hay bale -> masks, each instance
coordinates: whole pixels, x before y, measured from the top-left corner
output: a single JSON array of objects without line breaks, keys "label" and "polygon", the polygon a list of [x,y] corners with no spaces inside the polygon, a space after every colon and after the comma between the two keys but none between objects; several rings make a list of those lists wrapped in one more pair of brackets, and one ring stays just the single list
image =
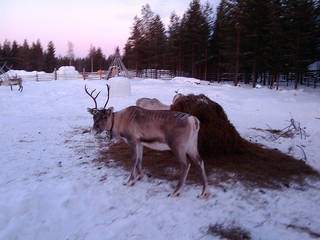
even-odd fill
[{"label": "hay bale", "polygon": [[170,106],[170,110],[188,113],[197,117],[201,123],[199,134],[198,147],[201,156],[216,156],[220,154],[224,154],[241,152],[243,141],[236,129],[230,122],[226,114],[221,106],[204,95],[203,94],[197,95],[189,94],[191,95],[181,96]]}]

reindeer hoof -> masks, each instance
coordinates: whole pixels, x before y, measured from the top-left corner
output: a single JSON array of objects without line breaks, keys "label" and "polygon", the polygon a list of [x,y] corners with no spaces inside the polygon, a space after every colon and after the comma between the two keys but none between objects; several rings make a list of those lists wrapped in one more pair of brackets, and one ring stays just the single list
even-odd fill
[{"label": "reindeer hoof", "polygon": [[130,180],[126,183],[124,183],[124,185],[129,186],[133,186],[135,183],[135,181],[131,180]]},{"label": "reindeer hoof", "polygon": [[180,192],[174,192],[170,194],[169,193],[168,197],[180,197]]},{"label": "reindeer hoof", "polygon": [[143,178],[143,174],[139,174],[137,177],[137,181],[141,180]]},{"label": "reindeer hoof", "polygon": [[208,199],[211,193],[209,192],[205,192],[203,193],[199,196],[197,196],[201,199]]}]

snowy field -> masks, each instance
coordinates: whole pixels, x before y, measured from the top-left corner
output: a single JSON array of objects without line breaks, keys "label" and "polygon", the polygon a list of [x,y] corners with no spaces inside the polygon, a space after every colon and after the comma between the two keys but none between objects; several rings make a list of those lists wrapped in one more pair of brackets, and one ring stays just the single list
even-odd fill
[{"label": "snowy field", "polygon": [[[51,240],[62,239],[66,240],[139,239],[221,239],[207,232],[210,225],[220,224],[224,226],[237,226],[249,232],[252,239],[278,240],[313,239],[320,237],[320,182],[311,182],[309,187],[302,190],[292,187],[281,190],[259,189],[249,190],[240,184],[232,186],[226,191],[210,186],[212,196],[207,200],[201,200],[195,197],[201,192],[201,186],[186,185],[180,198],[168,198],[167,194],[171,192],[174,183],[145,177],[132,188],[122,185],[128,179],[129,173],[122,169],[105,167],[93,162],[99,144],[93,135],[83,132],[92,125],[92,119],[86,109],[93,106],[93,101],[84,93],[84,84],[93,89],[103,90],[98,100],[99,106],[103,106],[106,95],[105,81],[60,80],[45,82],[24,82],[23,93],[0,86],[0,240]],[[271,148],[277,148],[300,159],[304,159],[303,150],[306,155],[306,162],[320,172],[320,89],[283,90],[279,91],[262,88],[254,89],[244,86],[195,84],[193,79],[177,78],[170,81],[147,79],[132,79],[131,84],[131,97],[111,97],[109,104],[119,110],[133,104],[139,97],[155,97],[166,104],[170,104],[176,90],[185,94],[191,93],[198,94],[203,93],[223,106],[230,120],[243,137],[263,144]],[[275,140],[266,132],[257,131],[253,129],[282,129],[288,126],[291,118],[300,123],[306,132],[308,137],[280,138]]]}]

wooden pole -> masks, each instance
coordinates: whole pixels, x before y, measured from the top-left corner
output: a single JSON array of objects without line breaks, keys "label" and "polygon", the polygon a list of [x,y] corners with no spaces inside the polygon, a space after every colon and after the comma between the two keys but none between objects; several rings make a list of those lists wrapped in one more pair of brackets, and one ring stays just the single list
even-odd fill
[{"label": "wooden pole", "polygon": [[93,72],[93,57],[91,55],[91,72]]},{"label": "wooden pole", "polygon": [[57,72],[55,67],[54,70],[54,80],[57,80]]}]

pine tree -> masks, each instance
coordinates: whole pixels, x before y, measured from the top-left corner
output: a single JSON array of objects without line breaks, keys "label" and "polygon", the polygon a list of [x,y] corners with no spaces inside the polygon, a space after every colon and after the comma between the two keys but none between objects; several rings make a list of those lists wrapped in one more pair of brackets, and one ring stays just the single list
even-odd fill
[{"label": "pine tree", "polygon": [[316,6],[314,1],[310,0],[283,0],[283,7],[286,11],[285,13],[287,17],[287,24],[286,33],[289,38],[287,44],[288,54],[292,60],[290,64],[293,71],[296,72],[296,77],[295,88],[297,88],[298,80],[302,81],[302,75],[301,73],[307,70],[307,66],[316,60],[318,56],[317,53],[318,36],[317,27],[317,20],[319,17]]},{"label": "pine tree", "polygon": [[201,5],[199,0],[192,0],[187,11],[184,15],[182,21],[182,33],[183,45],[184,67],[186,70],[190,69],[193,77],[201,76],[201,69],[197,67],[196,63],[206,58],[206,53],[208,46],[208,41],[210,34],[210,27],[206,17],[206,13]]},{"label": "pine tree", "polygon": [[99,70],[106,69],[106,61],[105,56],[104,56],[100,47],[98,47],[96,51],[94,56],[95,66],[96,66],[95,70]]},{"label": "pine tree", "polygon": [[43,50],[41,45],[40,40],[36,40],[38,41],[36,43],[32,43],[32,46],[30,50],[30,51],[31,69],[34,71],[42,71],[44,68],[44,57]]},{"label": "pine tree", "polygon": [[150,39],[148,39],[150,42],[150,52],[151,52],[150,56],[152,64],[152,68],[159,69],[160,67],[160,69],[164,67],[164,62],[166,51],[167,38],[166,38],[164,25],[161,20],[159,15],[157,15],[151,20],[149,32],[150,30]]},{"label": "pine tree", "polygon": [[174,75],[180,75],[182,70],[182,43],[181,28],[181,24],[179,16],[174,12],[172,12],[170,18],[170,22],[168,30],[168,43],[167,48],[168,46],[167,57],[167,64],[168,68],[172,70],[174,73]]},{"label": "pine tree", "polygon": [[0,61],[4,63],[6,63],[7,66],[12,67],[11,49],[11,42],[7,40],[5,40],[3,44],[1,53],[0,57]]},{"label": "pine tree", "polygon": [[235,61],[236,45],[236,31],[235,27],[236,23],[235,11],[235,5],[228,0],[222,0],[217,9],[217,15],[215,20],[214,25],[213,35],[210,41],[210,53],[215,56],[217,66],[218,80],[220,80],[220,73],[230,73],[234,72]]},{"label": "pine tree", "polygon": [[49,41],[45,55],[45,71],[48,72],[53,72],[57,65],[57,60],[55,56],[55,49],[54,45],[52,41]]},{"label": "pine tree", "polygon": [[13,41],[12,44],[10,52],[10,56],[11,68],[14,69],[20,69],[20,66],[21,60],[19,56],[18,45],[16,41]]},{"label": "pine tree", "polygon": [[31,52],[29,46],[29,45],[26,39],[25,39],[22,46],[19,49],[19,54],[22,62],[21,63],[21,69],[28,71],[32,70],[31,69],[31,58],[30,60],[31,54],[30,56]]},{"label": "pine tree", "polygon": [[145,63],[144,59],[145,55],[145,47],[144,32],[142,22],[142,20],[136,16],[135,16],[133,25],[131,33],[131,36],[129,37],[125,47],[124,61],[128,66],[129,68],[133,68],[135,69],[137,74],[138,74],[138,70],[142,69],[145,67],[144,63]]}]

